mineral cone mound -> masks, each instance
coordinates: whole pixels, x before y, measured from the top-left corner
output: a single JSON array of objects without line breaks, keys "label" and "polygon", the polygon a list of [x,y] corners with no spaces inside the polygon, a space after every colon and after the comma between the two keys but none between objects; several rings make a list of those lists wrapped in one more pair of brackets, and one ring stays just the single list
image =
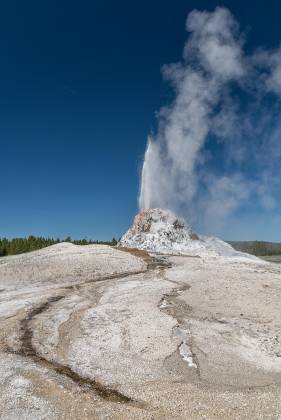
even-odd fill
[{"label": "mineral cone mound", "polygon": [[157,208],[142,210],[137,214],[131,227],[123,236],[120,241],[119,245],[126,247],[143,249],[148,251],[172,254],[222,255],[227,256],[242,256],[252,258],[247,254],[243,254],[236,251],[228,244],[217,238],[202,236],[197,235],[192,229],[193,228],[182,219],[178,217],[170,211]]}]

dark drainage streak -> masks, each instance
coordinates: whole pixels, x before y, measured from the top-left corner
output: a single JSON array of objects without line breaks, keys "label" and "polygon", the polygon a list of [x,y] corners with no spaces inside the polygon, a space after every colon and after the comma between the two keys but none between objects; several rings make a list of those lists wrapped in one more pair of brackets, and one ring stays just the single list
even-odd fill
[{"label": "dark drainage streak", "polygon": [[97,395],[106,400],[119,403],[128,404],[140,408],[145,409],[146,404],[143,402],[137,401],[129,397],[114,389],[108,387],[96,381],[89,378],[82,377],[69,367],[46,359],[37,353],[32,344],[32,339],[33,333],[29,325],[33,318],[38,315],[49,309],[52,304],[59,301],[66,296],[54,296],[44,303],[30,311],[25,319],[21,320],[21,330],[23,331],[22,338],[22,345],[20,351],[11,351],[11,353],[31,358],[35,362],[39,363],[44,366],[51,369],[59,374],[69,378],[81,387],[83,387],[86,392],[90,390],[94,391]]}]

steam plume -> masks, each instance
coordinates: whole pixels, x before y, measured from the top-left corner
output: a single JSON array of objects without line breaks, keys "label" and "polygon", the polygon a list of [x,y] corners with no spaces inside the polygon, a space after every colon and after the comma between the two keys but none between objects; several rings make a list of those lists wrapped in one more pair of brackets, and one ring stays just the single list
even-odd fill
[{"label": "steam plume", "polygon": [[201,220],[206,221],[215,229],[234,211],[254,198],[259,205],[269,209],[275,206],[275,196],[278,185],[281,150],[281,125],[279,121],[281,88],[281,48],[269,51],[262,49],[247,55],[244,51],[244,38],[239,31],[239,26],[229,10],[220,7],[211,12],[193,10],[188,16],[186,26],[189,36],[184,48],[182,62],[164,66],[163,71],[164,78],[171,84],[175,94],[173,102],[159,111],[158,131],[149,137],[142,170],[139,204],[140,208],[160,207],[170,209],[189,218],[196,223],[199,215]]}]

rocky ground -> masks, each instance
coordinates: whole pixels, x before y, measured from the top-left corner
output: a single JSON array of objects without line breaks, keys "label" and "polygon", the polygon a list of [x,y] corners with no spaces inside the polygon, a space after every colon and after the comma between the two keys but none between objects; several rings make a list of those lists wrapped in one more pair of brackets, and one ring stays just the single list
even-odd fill
[{"label": "rocky ground", "polygon": [[281,419],[281,265],[231,256],[197,255],[181,256],[148,254],[144,251],[116,249],[106,246],[93,245],[82,247],[69,244],[59,244],[40,251],[0,259],[0,419],[7,419],[239,419]]}]

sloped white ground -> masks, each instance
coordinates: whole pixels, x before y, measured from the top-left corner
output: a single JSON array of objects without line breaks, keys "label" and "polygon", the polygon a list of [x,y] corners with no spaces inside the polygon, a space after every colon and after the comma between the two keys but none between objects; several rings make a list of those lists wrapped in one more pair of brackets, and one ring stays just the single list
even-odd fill
[{"label": "sloped white ground", "polygon": [[[0,289],[4,289],[0,294],[0,419],[7,419],[140,419],[278,419],[281,413],[281,316],[280,312],[281,290],[281,266],[236,257],[208,256],[195,257],[185,256],[168,256],[164,257],[171,266],[147,269],[144,261],[130,253],[102,246],[80,247],[62,244],[37,252],[16,257],[8,257],[0,260]],[[111,401],[54,370],[52,363],[69,367],[82,378],[88,378],[132,398],[135,402]],[[31,334],[32,345],[37,354],[51,363],[47,364],[20,352],[26,327]],[[60,297],[41,312],[29,319],[27,314],[53,297]]]},{"label": "sloped white ground", "polygon": [[109,274],[114,274],[129,271],[137,271],[145,267],[143,261],[130,255],[124,256],[124,253],[116,251],[111,247],[104,245],[95,245],[79,246],[69,243],[61,243],[33,252],[7,257],[0,258],[0,275],[1,287],[11,289],[20,286],[46,285],[76,282],[80,276],[84,281]]}]

